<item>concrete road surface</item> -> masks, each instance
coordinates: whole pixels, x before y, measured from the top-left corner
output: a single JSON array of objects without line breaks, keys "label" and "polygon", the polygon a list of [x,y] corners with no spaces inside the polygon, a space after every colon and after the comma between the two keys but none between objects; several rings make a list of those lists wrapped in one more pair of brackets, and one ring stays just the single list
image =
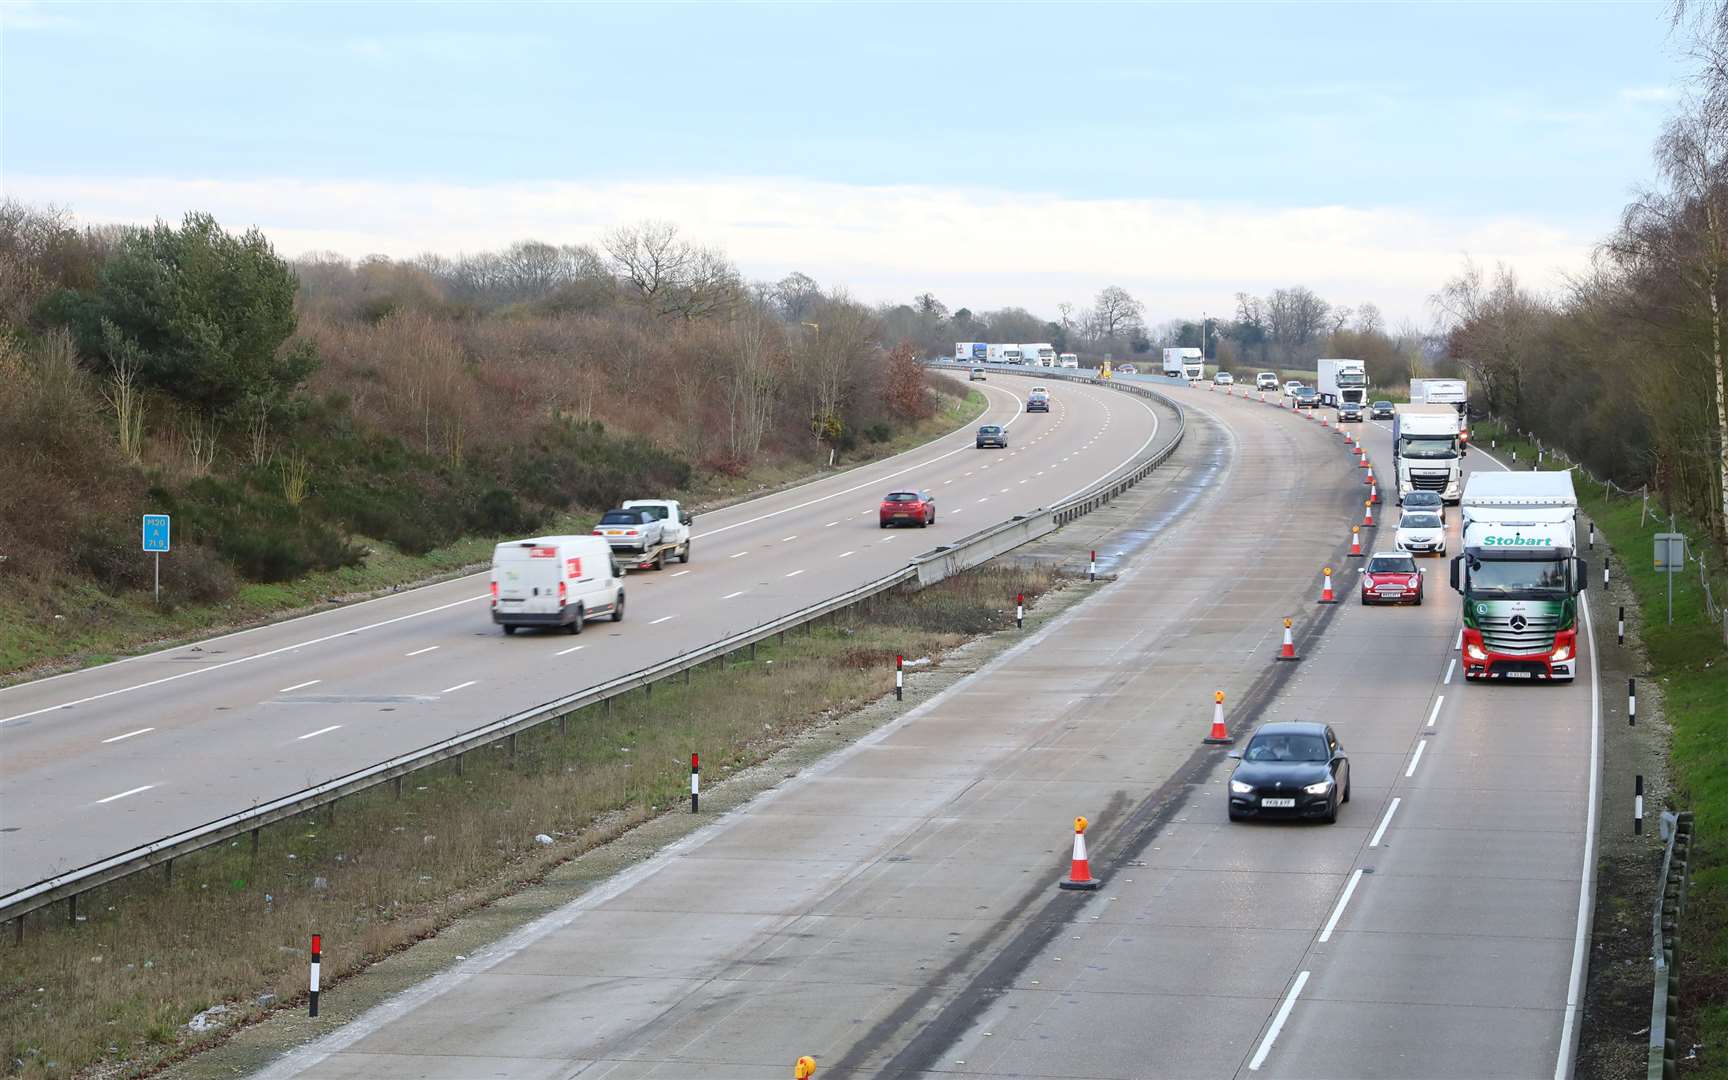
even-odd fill
[{"label": "concrete road surface", "polygon": [[[991,405],[983,421],[1007,424],[1013,437],[1009,450],[975,450],[971,426],[914,452],[697,518],[692,563],[628,576],[626,621],[592,623],[580,638],[554,633],[505,636],[488,621],[486,575],[472,576],[354,606],[0,691],[0,894],[360,768],[692,650],[884,575],[921,551],[1020,513],[1058,502],[1130,463],[1175,429],[1168,409],[1101,387],[1055,382],[1050,413],[1023,413],[1026,378],[982,383]],[[938,524],[925,530],[878,530],[877,503],[889,489],[926,487],[937,496]]]}]

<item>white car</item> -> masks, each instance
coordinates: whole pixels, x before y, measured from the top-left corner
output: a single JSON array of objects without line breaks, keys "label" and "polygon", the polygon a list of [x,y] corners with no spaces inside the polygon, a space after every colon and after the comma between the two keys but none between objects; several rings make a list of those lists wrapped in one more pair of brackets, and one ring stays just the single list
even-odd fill
[{"label": "white car", "polygon": [[1229,372],[1221,371],[1216,373],[1213,380],[1215,385],[1222,386],[1232,386],[1234,382],[1233,375]]},{"label": "white car", "polygon": [[1290,380],[1285,383],[1283,387],[1283,392],[1285,396],[1294,397],[1297,391],[1304,386],[1299,380]]},{"label": "white car", "polygon": [[1137,375],[1137,368],[1131,364],[1123,364],[1116,367],[1115,371],[1120,374],[1127,375]]},{"label": "white car", "polygon": [[1048,395],[1049,393],[1048,387],[1044,385],[1034,385],[1029,392],[1031,394],[1043,394]]},{"label": "white car", "polygon": [[1444,518],[1442,514],[1426,508],[1418,508],[1404,511],[1397,526],[1394,545],[1395,550],[1415,555],[1435,554],[1443,557],[1447,554],[1447,542]]},{"label": "white car", "polygon": [[1261,372],[1256,375],[1256,388],[1262,391],[1269,390],[1276,391],[1279,387],[1277,376],[1275,372]]}]

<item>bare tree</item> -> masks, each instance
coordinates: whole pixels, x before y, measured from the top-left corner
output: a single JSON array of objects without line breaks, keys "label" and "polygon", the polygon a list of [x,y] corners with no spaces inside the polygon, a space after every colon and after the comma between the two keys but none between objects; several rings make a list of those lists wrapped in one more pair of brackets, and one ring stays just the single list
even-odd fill
[{"label": "bare tree", "polygon": [[1109,339],[1123,337],[1141,328],[1144,305],[1119,286],[1107,286],[1098,294],[1091,312],[1093,327],[1098,337]]},{"label": "bare tree", "polygon": [[795,323],[803,321],[822,295],[820,287],[817,282],[806,274],[794,271],[783,278],[773,286],[773,298],[782,316],[786,321]]},{"label": "bare tree", "polygon": [[730,328],[731,362],[724,378],[728,412],[728,449],[734,462],[742,464],[752,461],[760,451],[763,440],[772,423],[782,390],[787,356],[781,330],[770,312],[758,302],[741,305],[734,315]]},{"label": "bare tree", "polygon": [[652,221],[613,230],[603,241],[615,271],[640,303],[654,315],[679,317],[690,320],[723,313],[743,297],[744,288],[735,268],[718,250],[694,245],[683,239],[672,224]]},{"label": "bare tree", "polygon": [[1365,302],[1358,307],[1355,313],[1356,329],[1364,333],[1373,333],[1382,332],[1384,328],[1384,318],[1379,308],[1371,302]]},{"label": "bare tree", "polygon": [[1271,340],[1286,361],[1308,358],[1306,354],[1326,326],[1329,306],[1323,299],[1304,286],[1276,289],[1264,302],[1267,327]]}]

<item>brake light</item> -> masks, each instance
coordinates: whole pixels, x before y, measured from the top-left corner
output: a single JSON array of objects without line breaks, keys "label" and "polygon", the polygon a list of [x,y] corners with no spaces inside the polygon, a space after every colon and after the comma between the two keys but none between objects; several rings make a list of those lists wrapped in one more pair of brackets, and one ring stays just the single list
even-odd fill
[{"label": "brake light", "polygon": [[626,534],[628,536],[638,536],[638,531],[633,529],[627,531]]},{"label": "brake light", "polygon": [[494,581],[490,583],[491,602],[491,607],[496,608],[498,602],[499,590],[498,582]]},{"label": "brake light", "polygon": [[561,607],[565,604],[567,599],[567,586],[565,582],[560,580],[558,584],[558,598]]}]

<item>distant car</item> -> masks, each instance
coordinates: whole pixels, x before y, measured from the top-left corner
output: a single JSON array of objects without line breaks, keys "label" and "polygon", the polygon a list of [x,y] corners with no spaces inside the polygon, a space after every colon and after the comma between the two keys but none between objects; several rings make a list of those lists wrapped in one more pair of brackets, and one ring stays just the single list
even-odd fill
[{"label": "distant car", "polygon": [[1262,391],[1269,390],[1276,391],[1279,387],[1277,375],[1273,372],[1261,372],[1256,375],[1256,388]]},{"label": "distant car", "polygon": [[1294,397],[1297,390],[1301,389],[1303,385],[1300,381],[1296,380],[1285,381],[1283,388],[1283,392],[1285,396]]},{"label": "distant car", "polygon": [[1424,577],[1411,555],[1398,551],[1381,551],[1373,554],[1362,571],[1360,598],[1363,605],[1382,603],[1412,603],[1419,606],[1423,601]]},{"label": "distant car", "polygon": [[1431,512],[1444,517],[1444,503],[1442,495],[1438,492],[1423,490],[1414,490],[1402,496],[1400,504],[1406,512],[1420,509],[1426,511]]},{"label": "distant car", "polygon": [[1312,387],[1300,386],[1293,395],[1296,407],[1312,409],[1318,405],[1318,394]]},{"label": "distant car", "polygon": [[1029,392],[1035,394],[1041,393],[1048,394],[1049,390],[1047,386],[1043,385],[1035,385],[1031,387]]},{"label": "distant car", "polygon": [[1349,422],[1361,422],[1363,418],[1363,411],[1361,405],[1357,403],[1341,402],[1337,408],[1337,419],[1338,423]]},{"label": "distant car", "polygon": [[969,381],[987,381],[984,368],[979,367],[974,367],[970,370],[969,377]]},{"label": "distant car", "polygon": [[591,535],[602,537],[614,551],[644,551],[663,543],[664,523],[646,509],[615,509],[606,512]]},{"label": "distant car", "polygon": [[1351,781],[1349,761],[1341,742],[1330,725],[1312,722],[1271,722],[1261,725],[1243,750],[1230,755],[1240,760],[1230,778],[1228,814],[1231,821],[1254,817],[1319,818],[1330,824],[1337,821],[1341,805],[1350,801]]},{"label": "distant car", "polygon": [[1393,419],[1394,414],[1393,403],[1385,400],[1376,400],[1371,407],[1371,420]]},{"label": "distant car", "polygon": [[1234,378],[1232,373],[1225,371],[1218,371],[1214,377],[1214,384],[1220,386],[1231,386],[1234,382]]},{"label": "distant car", "polygon": [[1115,367],[1117,374],[1132,375],[1137,375],[1137,368],[1131,364],[1125,364]]},{"label": "distant car", "polygon": [[914,525],[925,527],[936,523],[936,508],[934,498],[927,490],[901,490],[891,492],[884,497],[880,505],[879,516],[879,527],[885,529],[893,525]]},{"label": "distant car", "polygon": [[1417,509],[1407,509],[1401,515],[1395,534],[1395,549],[1415,555],[1420,554],[1434,554],[1445,556],[1447,549],[1447,544],[1444,519],[1440,514],[1427,508]]},{"label": "distant car", "polygon": [[1029,393],[1025,408],[1027,412],[1049,412],[1050,408],[1048,393],[1036,389]]},{"label": "distant car", "polygon": [[978,428],[976,435],[976,448],[996,447],[1005,449],[1008,444],[1008,436],[1005,428],[998,425],[983,425]]}]

